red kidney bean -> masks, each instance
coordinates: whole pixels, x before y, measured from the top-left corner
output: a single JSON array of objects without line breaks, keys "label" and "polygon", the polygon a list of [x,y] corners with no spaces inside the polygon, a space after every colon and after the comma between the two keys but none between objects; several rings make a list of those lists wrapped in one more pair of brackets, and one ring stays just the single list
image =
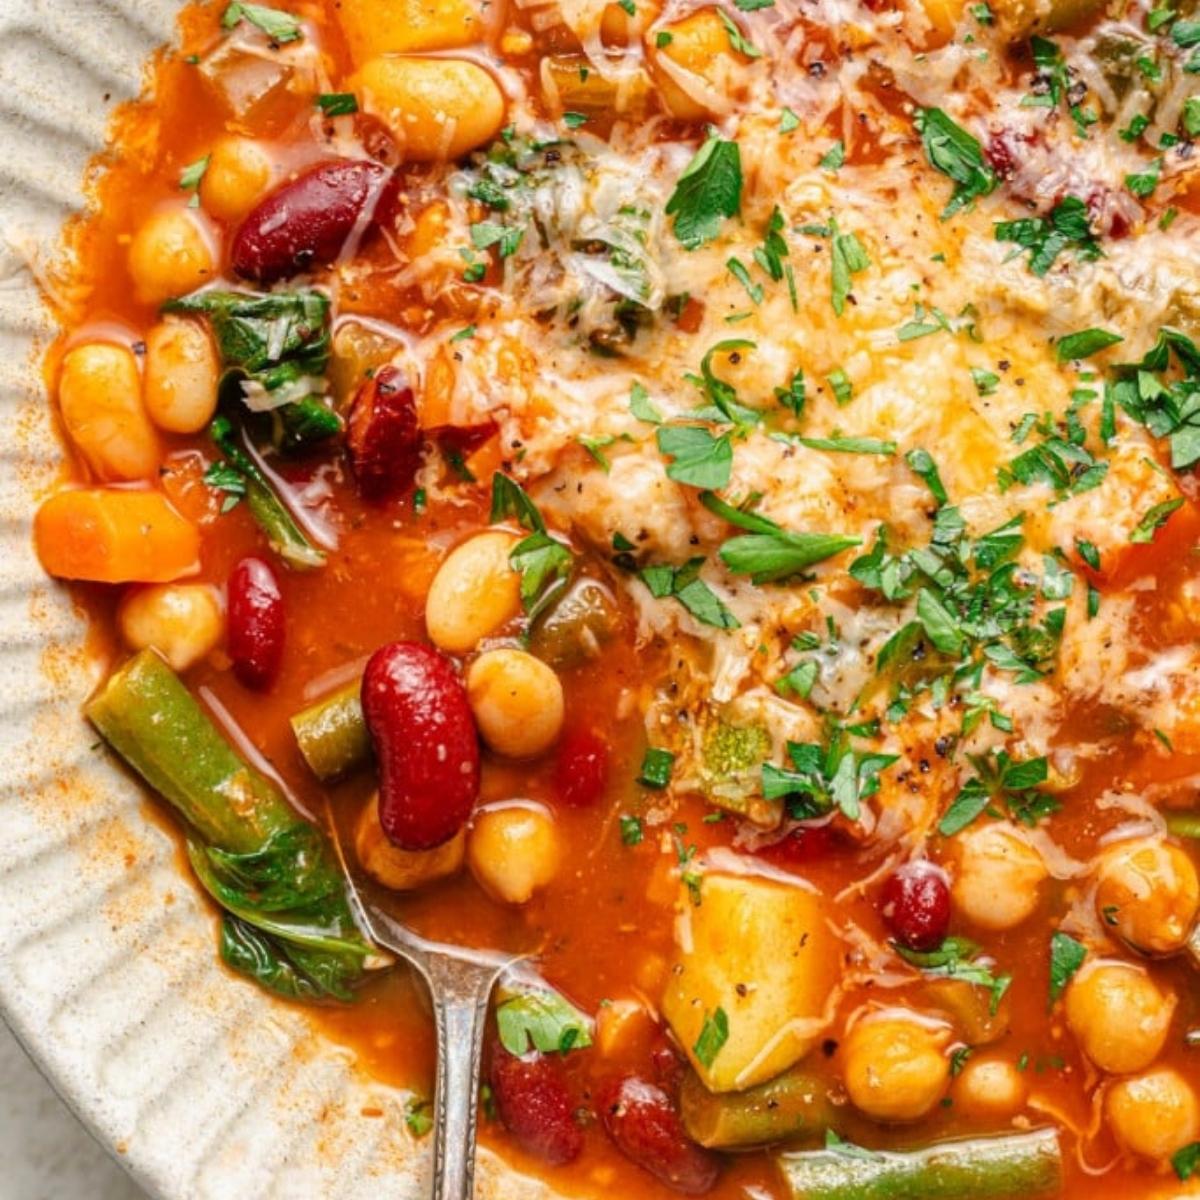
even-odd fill
[{"label": "red kidney bean", "polygon": [[324,163],[274,190],[247,215],[234,238],[231,254],[233,271],[245,278],[268,283],[335,262],[357,230],[363,233],[394,216],[398,176],[386,167],[368,160],[344,160]]},{"label": "red kidney bean", "polygon": [[606,742],[590,729],[578,728],[565,733],[560,742],[555,769],[555,794],[560,803],[567,807],[581,809],[593,806],[603,796],[608,776],[608,748]]},{"label": "red kidney bean", "polygon": [[395,845],[410,851],[431,849],[452,838],[467,821],[477,798],[480,782],[480,758],[477,734],[464,686],[449,659],[430,646],[397,641],[376,651],[366,664],[361,693],[364,716],[374,747],[379,771],[379,815],[384,832]]},{"label": "red kidney bean", "polygon": [[414,395],[402,373],[393,365],[384,365],[355,392],[347,420],[347,445],[360,492],[367,500],[380,501],[394,497],[410,486],[419,466],[422,441]]},{"label": "red kidney bean", "polygon": [[228,607],[227,646],[237,678],[248,688],[264,691],[274,682],[281,664],[285,640],[285,619],[283,598],[275,572],[266,561],[249,556],[239,562],[229,577],[227,589]]},{"label": "red kidney bean", "polygon": [[571,1099],[561,1072],[550,1060],[541,1055],[517,1058],[498,1045],[493,1053],[490,1080],[500,1119],[519,1146],[525,1151],[554,1165],[561,1165],[573,1161],[583,1149],[583,1135],[574,1119]]},{"label": "red kidney bean", "polygon": [[914,860],[900,867],[889,876],[882,889],[880,912],[896,939],[907,948],[918,951],[929,951],[938,947],[948,933],[951,911],[950,891],[945,873],[941,868],[926,860]]},{"label": "red kidney bean", "polygon": [[666,1092],[642,1078],[627,1076],[615,1081],[602,1090],[599,1102],[600,1114],[608,1136],[625,1156],[676,1190],[689,1195],[703,1194],[713,1187],[719,1175],[719,1160],[687,1137],[679,1117]]}]

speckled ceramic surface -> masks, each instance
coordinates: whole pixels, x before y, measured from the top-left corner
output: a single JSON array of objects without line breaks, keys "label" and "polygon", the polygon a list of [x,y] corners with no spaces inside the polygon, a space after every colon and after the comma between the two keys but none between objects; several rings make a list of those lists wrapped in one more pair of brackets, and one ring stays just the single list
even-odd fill
[{"label": "speckled ceramic surface", "polygon": [[[0,989],[2,1013],[63,1097],[151,1194],[169,1200],[403,1198],[425,1192],[428,1144],[411,1141],[403,1122],[404,1095],[366,1079],[346,1051],[318,1040],[303,1015],[269,1002],[257,990],[222,973],[216,961],[213,920],[179,866],[174,844],[146,815],[144,798],[95,744],[78,708],[96,681],[82,650],[83,623],[64,592],[42,576],[31,550],[29,523],[35,500],[56,475],[57,450],[37,371],[38,350],[54,333],[37,284],[54,287],[53,262],[61,225],[78,204],[87,161],[101,148],[113,106],[138,94],[149,54],[173,38],[177,2],[153,0],[0,0],[0,401],[6,434],[0,442]],[[537,1195],[539,1186],[506,1173],[484,1155],[478,1195]]]}]

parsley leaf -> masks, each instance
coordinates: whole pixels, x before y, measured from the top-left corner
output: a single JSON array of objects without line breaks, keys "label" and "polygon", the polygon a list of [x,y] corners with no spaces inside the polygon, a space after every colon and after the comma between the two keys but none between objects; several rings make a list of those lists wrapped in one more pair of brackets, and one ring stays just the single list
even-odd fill
[{"label": "parsley leaf", "polygon": [[643,827],[639,817],[622,814],[619,818],[620,837],[623,844],[627,846],[634,846],[640,844],[643,840]]},{"label": "parsley leaf", "polygon": [[299,22],[294,15],[264,5],[236,2],[228,5],[221,19],[221,24],[224,29],[233,29],[242,19],[258,28],[276,43],[283,44],[300,39],[302,32]]},{"label": "parsley leaf", "polygon": [[1052,1007],[1085,960],[1087,951],[1083,945],[1071,936],[1057,930],[1051,937],[1050,950],[1050,971],[1048,1007]]},{"label": "parsley leaf", "polygon": [[1121,335],[1099,328],[1093,327],[1064,336],[1058,341],[1056,350],[1057,362],[1062,363],[1087,358],[1124,340]]},{"label": "parsley leaf", "polygon": [[780,768],[770,763],[763,764],[761,780],[762,792],[765,799],[789,798],[793,816],[801,819],[821,815],[836,807],[851,821],[857,821],[861,813],[861,801],[879,792],[881,772],[898,760],[898,756],[858,751],[853,749],[846,728],[834,728],[827,744],[787,742],[787,750],[793,769]]},{"label": "parsley leaf", "polygon": [[1092,232],[1086,204],[1077,197],[1067,196],[1050,211],[1047,219],[1037,217],[994,223],[995,240],[1015,243],[1030,253],[1029,270],[1038,277],[1046,275],[1061,253],[1070,249],[1082,261],[1092,261],[1103,256],[1100,244]]},{"label": "parsley leaf", "polygon": [[1003,996],[1012,982],[1012,976],[1008,974],[995,975],[991,968],[978,961],[979,948],[969,939],[951,936],[944,939],[938,949],[922,952],[913,950],[893,942],[893,948],[899,956],[928,975],[952,978],[989,989],[991,994],[990,1011],[995,1016]]},{"label": "parsley leaf", "polygon": [[711,1067],[717,1055],[728,1039],[729,1033],[728,1017],[723,1008],[719,1007],[710,1013],[706,1013],[701,1031],[693,1047],[693,1051],[698,1061],[707,1068]]},{"label": "parsley leaf", "polygon": [[835,219],[831,219],[830,226],[833,235],[831,247],[831,304],[836,315],[841,316],[852,287],[852,275],[867,269],[870,265],[870,259],[855,233],[838,233]]},{"label": "parsley leaf", "polygon": [[509,563],[521,577],[520,594],[526,615],[531,622],[554,601],[566,585],[574,559],[568,547],[549,536],[541,514],[526,492],[516,482],[497,471],[493,477],[490,520],[495,523],[511,517],[529,531],[529,536],[517,543],[509,553]]},{"label": "parsley leaf", "polygon": [[675,598],[697,620],[706,625],[727,630],[739,628],[740,623],[707,584],[699,578],[699,570],[705,559],[697,556],[678,568],[663,564],[655,564],[642,569],[638,575],[656,599]]},{"label": "parsley leaf", "polygon": [[666,467],[666,475],[674,481],[701,488],[720,489],[727,485],[731,476],[733,455],[732,445],[728,434],[716,438],[706,429],[696,426],[665,426],[657,431],[656,439],[659,451],[675,460]]},{"label": "parsley leaf", "polygon": [[860,543],[859,538],[830,534],[789,532],[765,516],[733,508],[709,491],[700,494],[701,503],[716,515],[749,532],[725,541],[719,551],[720,558],[732,573],[751,575],[752,583],[759,584],[785,579]]},{"label": "parsley leaf", "polygon": [[675,755],[664,749],[649,746],[645,752],[638,780],[646,786],[658,790],[666,788],[671,780]]},{"label": "parsley leaf", "polygon": [[630,391],[630,411],[634,417],[647,423],[657,425],[663,423],[663,418],[650,399],[648,391],[640,381],[635,381]]},{"label": "parsley leaf", "polygon": [[1130,535],[1130,542],[1136,544],[1146,544],[1152,542],[1158,530],[1165,525],[1170,516],[1184,504],[1182,496],[1154,505],[1144,516]]},{"label": "parsley leaf", "polygon": [[751,59],[756,59],[762,57],[762,52],[747,39],[737,24],[722,9],[717,9],[718,16],[725,30],[731,49]]},{"label": "parsley leaf", "polygon": [[706,140],[680,176],[665,209],[667,215],[675,217],[673,226],[676,237],[688,250],[694,250],[710,242],[718,235],[722,220],[739,215],[743,182],[740,149],[736,141],[725,141],[714,132],[710,132]]},{"label": "parsley leaf", "polygon": [[955,185],[951,199],[941,214],[943,221],[969,205],[977,198],[989,194],[997,187],[998,177],[984,159],[981,145],[970,133],[958,125],[940,108],[919,109],[914,119],[927,157],[931,165],[951,179]]},{"label": "parsley leaf", "polygon": [[500,1041],[508,1052],[520,1058],[532,1049],[544,1053],[565,1053],[569,1050],[586,1048],[592,1044],[589,1019],[559,993],[548,989],[528,989],[507,996],[497,1005],[495,1013]]},{"label": "parsley leaf", "polygon": [[823,169],[831,172],[835,172],[845,164],[845,144],[839,138],[821,158],[818,165]]},{"label": "parsley leaf", "polygon": [[1200,1165],[1200,1140],[1184,1146],[1173,1155],[1171,1159],[1172,1166],[1181,1181],[1185,1181],[1192,1177]]}]

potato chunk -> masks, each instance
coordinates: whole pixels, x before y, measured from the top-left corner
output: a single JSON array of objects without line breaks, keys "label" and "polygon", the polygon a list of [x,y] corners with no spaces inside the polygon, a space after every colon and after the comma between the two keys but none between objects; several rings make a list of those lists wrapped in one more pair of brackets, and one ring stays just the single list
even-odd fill
[{"label": "potato chunk", "polygon": [[467,45],[483,36],[484,26],[479,5],[473,0],[343,0],[338,7],[338,15],[356,66],[382,53],[415,53],[453,49]]},{"label": "potato chunk", "polygon": [[[685,895],[679,930],[680,951],[662,1002],[662,1011],[706,1086],[715,1093],[745,1089],[769,1079],[787,1069],[810,1049],[822,1031],[827,1000],[834,983],[837,954],[835,942],[821,915],[819,894],[805,885],[787,883],[763,877],[710,871],[702,877],[697,906]],[[712,1028],[727,1024],[728,1036],[713,1054]]]}]

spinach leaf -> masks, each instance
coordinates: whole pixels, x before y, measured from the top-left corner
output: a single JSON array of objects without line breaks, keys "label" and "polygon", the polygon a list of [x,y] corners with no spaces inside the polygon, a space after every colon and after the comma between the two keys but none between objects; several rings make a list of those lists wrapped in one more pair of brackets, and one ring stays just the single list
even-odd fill
[{"label": "spinach leaf", "polygon": [[205,474],[205,482],[227,494],[221,512],[229,511],[241,496],[245,497],[251,513],[266,535],[271,548],[293,567],[302,570],[323,566],[326,560],[324,552],[313,545],[274,490],[266,476],[239,442],[231,421],[219,415],[210,425],[210,435],[224,456],[223,461],[210,467]]},{"label": "spinach leaf", "polygon": [[227,964],[275,992],[295,999],[348,1001],[372,950],[356,927],[346,897],[344,882],[321,833],[313,826],[298,823],[270,837],[262,847],[250,853],[233,854],[189,838],[187,846],[188,857],[200,882],[224,911],[221,952]]},{"label": "spinach leaf", "polygon": [[223,364],[222,396],[241,398],[252,411],[271,411],[278,423],[274,432],[277,445],[288,451],[304,450],[341,432],[341,420],[314,394],[322,391],[331,348],[329,299],[313,290],[261,294],[214,290],[194,293],[164,304],[163,312],[205,315],[210,323]]}]

